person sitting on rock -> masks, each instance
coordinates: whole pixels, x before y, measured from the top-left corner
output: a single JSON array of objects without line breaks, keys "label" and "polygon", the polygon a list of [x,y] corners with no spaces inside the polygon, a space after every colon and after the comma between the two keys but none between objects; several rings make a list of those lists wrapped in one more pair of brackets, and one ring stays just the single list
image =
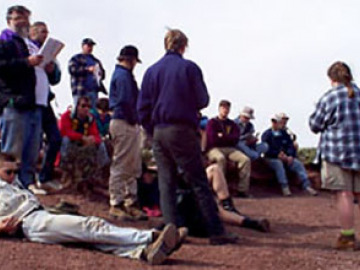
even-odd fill
[{"label": "person sitting on rock", "polygon": [[228,117],[230,110],[231,103],[226,100],[222,100],[219,104],[219,113],[217,117],[210,119],[206,126],[207,152],[207,157],[210,162],[215,162],[218,164],[225,174],[227,159],[236,163],[239,175],[238,190],[238,197],[248,197],[249,184],[250,178],[250,159],[240,151],[235,148],[239,138],[240,134],[239,128],[234,121],[230,120]]},{"label": "person sitting on rock", "polygon": [[277,114],[271,118],[272,127],[265,131],[262,135],[262,141],[268,144],[269,150],[265,154],[265,160],[271,169],[275,172],[277,180],[281,186],[282,190],[284,196],[290,196],[291,192],[289,188],[288,179],[286,174],[286,170],[289,170],[295,172],[298,178],[301,180],[303,189],[311,195],[317,196],[317,192],[312,188],[305,169],[302,163],[296,157],[296,150],[290,137],[285,130],[280,128],[280,123],[281,119]]},{"label": "person sitting on rock", "polygon": [[33,193],[25,189],[16,177],[17,166],[15,157],[9,154],[0,153],[0,235],[10,236],[23,238],[33,242],[48,244],[85,243],[96,249],[108,253],[112,253],[118,256],[127,258],[143,260],[151,264],[162,264],[170,254],[179,248],[184,241],[185,236],[172,224],[167,224],[162,231],[152,230],[142,230],[131,228],[124,228],[116,226],[100,218],[92,216],[81,216],[65,214],[52,214],[45,210]]},{"label": "person sitting on rock", "polygon": [[255,130],[254,126],[251,122],[251,119],[254,119],[254,110],[246,105],[240,113],[239,117],[234,120],[238,125],[240,130],[240,135],[239,140],[236,146],[238,150],[242,152],[253,161],[258,159],[268,150],[268,146],[265,142],[258,143],[258,139],[255,135]]},{"label": "person sitting on rock", "polygon": [[72,183],[78,183],[84,180],[89,180],[96,174],[97,170],[107,165],[110,161],[105,146],[102,142],[93,116],[89,113],[90,105],[91,107],[90,100],[87,96],[81,96],[78,100],[75,110],[66,112],[61,116],[60,125],[60,130],[62,137],[62,143],[60,151],[61,156],[60,163],[60,168],[64,171],[63,178],[64,186],[68,186]]}]

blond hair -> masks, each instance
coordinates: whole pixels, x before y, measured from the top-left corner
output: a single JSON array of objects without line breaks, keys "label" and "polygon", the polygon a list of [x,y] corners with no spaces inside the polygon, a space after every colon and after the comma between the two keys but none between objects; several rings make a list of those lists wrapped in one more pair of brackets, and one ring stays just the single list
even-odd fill
[{"label": "blond hair", "polygon": [[177,29],[169,29],[169,30],[165,36],[164,41],[165,49],[168,50],[176,52],[178,52],[182,49],[188,46],[188,39],[185,34],[181,31]]}]

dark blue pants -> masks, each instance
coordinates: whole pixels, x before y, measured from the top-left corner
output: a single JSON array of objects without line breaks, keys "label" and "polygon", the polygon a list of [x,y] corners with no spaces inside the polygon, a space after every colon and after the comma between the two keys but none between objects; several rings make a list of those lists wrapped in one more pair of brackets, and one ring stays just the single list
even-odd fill
[{"label": "dark blue pants", "polygon": [[57,154],[60,149],[61,143],[61,135],[57,124],[57,120],[55,116],[54,111],[50,105],[41,109],[43,110],[42,117],[42,127],[47,139],[47,145],[44,157],[43,159],[42,168],[39,175],[39,180],[42,184],[47,181],[52,180],[53,176],[54,167],[54,163],[56,159]]},{"label": "dark blue pants", "polygon": [[192,190],[206,223],[206,229],[209,235],[219,235],[225,232],[219,217],[216,203],[210,190],[205,170],[202,161],[200,145],[195,129],[181,125],[173,125],[167,127],[159,128],[155,128],[153,142],[153,149],[158,168],[158,172],[160,196],[160,203],[165,223],[173,223],[179,226],[178,222],[176,204],[176,194],[178,174],[178,168],[181,168],[184,180],[186,181]]}]

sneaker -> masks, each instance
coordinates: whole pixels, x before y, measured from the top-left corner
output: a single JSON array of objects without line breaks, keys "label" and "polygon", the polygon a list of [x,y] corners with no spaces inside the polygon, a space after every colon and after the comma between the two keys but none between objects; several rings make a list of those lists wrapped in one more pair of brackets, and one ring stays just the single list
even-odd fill
[{"label": "sneaker", "polygon": [[38,195],[47,195],[47,191],[43,189],[36,187],[35,184],[30,184],[28,187],[28,188],[33,194]]},{"label": "sneaker", "polygon": [[142,211],[138,208],[136,206],[132,205],[133,206],[125,206],[124,208],[128,215],[129,214],[135,220],[139,221],[143,221],[148,220],[148,216]]},{"label": "sneaker", "polygon": [[356,244],[356,240],[355,235],[348,236],[340,235],[337,240],[335,247],[336,249],[341,250],[350,251],[354,251],[357,249]]},{"label": "sneaker", "polygon": [[176,246],[177,232],[175,225],[171,224],[167,224],[161,232],[154,242],[149,245],[144,249],[143,256],[148,263],[152,265],[157,265],[162,264],[175,247]]},{"label": "sneaker", "polygon": [[209,241],[210,245],[217,245],[232,244],[237,242],[238,238],[238,236],[232,233],[224,233],[220,235],[216,235],[210,236]]},{"label": "sneaker", "polygon": [[283,187],[282,190],[283,196],[291,196],[292,194],[289,188],[290,187]]},{"label": "sneaker", "polygon": [[38,187],[45,190],[50,193],[59,191],[63,189],[63,188],[62,184],[55,180],[50,180],[52,181],[43,182],[45,183],[38,182]]},{"label": "sneaker", "polygon": [[305,190],[307,193],[313,196],[317,196],[318,194],[318,192],[314,189],[310,187],[307,187]]},{"label": "sneaker", "polygon": [[119,205],[115,206],[111,206],[109,210],[109,215],[114,218],[124,221],[135,221],[133,217],[128,213],[123,205]]}]

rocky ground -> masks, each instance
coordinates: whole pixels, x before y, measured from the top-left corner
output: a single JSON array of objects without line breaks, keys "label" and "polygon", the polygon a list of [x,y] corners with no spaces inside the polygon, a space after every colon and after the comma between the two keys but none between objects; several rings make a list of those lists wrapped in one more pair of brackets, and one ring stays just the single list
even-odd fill
[{"label": "rocky ground", "polygon": [[[266,234],[232,226],[227,226],[228,230],[237,233],[240,237],[239,243],[234,245],[216,246],[208,245],[206,239],[189,238],[186,244],[168,260],[166,265],[152,267],[139,261],[124,259],[79,247],[66,247],[58,245],[46,245],[17,240],[4,239],[0,240],[0,270],[35,269],[85,269],[89,270],[108,269],[224,269],[275,269],[279,270],[298,269],[347,269],[360,269],[360,257],[358,252],[340,252],[331,248],[337,236],[338,232],[334,199],[332,194],[323,192],[317,197],[313,197],[303,194],[301,190],[293,188],[294,196],[290,198],[282,197],[277,187],[262,183],[255,183],[252,188],[252,193],[256,196],[251,199],[235,199],[235,203],[242,212],[254,217],[265,217],[271,221],[272,233]],[[66,194],[41,197],[42,202],[47,205],[53,205],[63,199],[80,205],[80,212],[86,215],[97,215],[108,219],[108,208],[106,199],[99,196],[84,197],[78,194]],[[154,219],[148,222],[130,223],[113,222],[123,226],[135,226],[139,228],[148,228],[159,221]],[[355,227],[360,230],[359,221]],[[359,219],[358,212],[356,216]]]}]

